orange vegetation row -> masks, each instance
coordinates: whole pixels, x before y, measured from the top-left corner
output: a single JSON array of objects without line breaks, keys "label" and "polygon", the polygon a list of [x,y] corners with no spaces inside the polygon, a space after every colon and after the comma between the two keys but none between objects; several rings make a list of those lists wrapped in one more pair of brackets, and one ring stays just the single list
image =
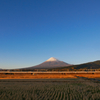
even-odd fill
[{"label": "orange vegetation row", "polygon": [[21,73],[17,73],[11,74],[0,73],[0,79],[34,79],[43,78],[41,79],[46,78],[46,79],[49,78],[77,78],[77,76],[81,77],[94,78],[100,78],[100,73],[93,73],[95,74],[91,73],[86,74],[88,73],[63,73],[65,74],[57,73],[56,74],[50,73],[52,74],[48,73],[42,73],[44,74],[40,73],[33,74],[29,73],[23,73],[25,74]]}]

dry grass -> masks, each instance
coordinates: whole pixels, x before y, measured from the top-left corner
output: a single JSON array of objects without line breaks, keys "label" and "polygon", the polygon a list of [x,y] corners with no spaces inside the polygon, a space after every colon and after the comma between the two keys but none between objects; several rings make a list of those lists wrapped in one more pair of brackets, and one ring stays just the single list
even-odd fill
[{"label": "dry grass", "polygon": [[33,79],[44,78],[48,79],[46,78],[75,78],[75,76],[74,75],[70,75],[69,73],[69,75],[65,75],[57,74],[58,75],[54,74],[42,74],[44,75],[40,74],[33,75],[29,74],[24,74],[20,75],[22,74],[9,75],[2,74],[1,76],[0,74],[0,79]]},{"label": "dry grass", "polygon": [[93,73],[95,74],[90,73],[86,74],[88,73],[68,73],[64,74],[58,73],[55,74],[51,73],[42,73],[44,74],[40,73],[42,74],[38,73],[34,74],[28,73],[20,73],[8,74],[0,73],[0,79],[39,79],[41,78],[44,79],[42,78],[47,79],[51,78],[49,79],[54,78],[78,78],[76,76],[82,77],[93,78],[100,78],[100,73]]},{"label": "dry grass", "polygon": [[90,78],[100,78],[100,74],[96,73],[94,74],[83,74],[77,75],[77,76]]}]

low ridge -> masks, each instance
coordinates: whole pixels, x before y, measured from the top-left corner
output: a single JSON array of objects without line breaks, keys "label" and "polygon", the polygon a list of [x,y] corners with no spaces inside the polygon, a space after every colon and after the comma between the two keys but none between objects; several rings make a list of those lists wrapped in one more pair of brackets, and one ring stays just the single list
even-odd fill
[{"label": "low ridge", "polygon": [[100,71],[100,60],[98,60],[96,61],[90,62],[77,65],[73,65],[66,67],[61,67],[54,69],[58,71],[63,71],[61,70],[65,71],[68,70],[69,72],[69,70],[73,71],[76,70],[74,71],[82,70],[86,70],[84,71],[89,70],[91,70],[96,71],[94,70],[98,71],[96,70]]}]

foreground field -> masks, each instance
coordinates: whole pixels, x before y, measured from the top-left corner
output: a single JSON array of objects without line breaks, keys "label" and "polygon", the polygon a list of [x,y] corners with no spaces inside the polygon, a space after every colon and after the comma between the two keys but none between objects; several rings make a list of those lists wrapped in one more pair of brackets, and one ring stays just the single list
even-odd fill
[{"label": "foreground field", "polygon": [[97,83],[90,80],[78,79],[26,79],[15,79],[9,80],[5,79],[7,80],[0,80],[0,100],[100,100],[100,84],[99,82]]}]

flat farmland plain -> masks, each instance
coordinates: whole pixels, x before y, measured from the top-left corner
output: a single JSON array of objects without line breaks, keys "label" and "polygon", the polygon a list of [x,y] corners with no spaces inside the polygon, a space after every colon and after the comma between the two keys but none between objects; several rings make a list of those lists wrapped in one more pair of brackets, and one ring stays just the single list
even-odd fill
[{"label": "flat farmland plain", "polygon": [[75,78],[80,77],[95,78],[100,78],[100,71],[94,71],[96,72],[92,71],[87,72],[83,71],[75,71],[77,72],[73,71],[67,71],[69,72],[65,71],[61,71],[63,72],[0,72],[0,79],[45,79],[60,78]]},{"label": "flat farmland plain", "polygon": [[67,72],[68,71],[58,72],[15,72],[5,71],[1,71],[0,74],[0,100],[100,100],[100,72],[98,71],[88,71],[90,72],[82,71],[76,71],[78,72],[73,71]]},{"label": "flat farmland plain", "polygon": [[90,80],[81,79],[77,79],[73,78],[75,79],[5,79],[7,80],[1,79],[0,82],[0,100],[100,100],[100,84],[99,82],[95,82]]}]

